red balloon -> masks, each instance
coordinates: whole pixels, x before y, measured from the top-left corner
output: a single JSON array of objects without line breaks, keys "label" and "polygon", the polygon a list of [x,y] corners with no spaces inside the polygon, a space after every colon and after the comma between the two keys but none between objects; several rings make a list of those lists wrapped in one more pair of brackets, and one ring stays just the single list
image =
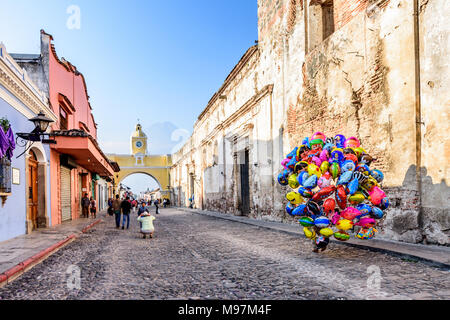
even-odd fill
[{"label": "red balloon", "polygon": [[342,185],[340,185],[337,187],[336,194],[336,201],[339,207],[343,210],[347,207],[347,195],[345,189],[346,188]]},{"label": "red balloon", "polygon": [[323,204],[324,212],[328,214],[335,211],[334,210],[336,205],[336,201],[334,199],[330,198],[326,200],[325,200]]},{"label": "red balloon", "polygon": [[323,200],[324,199],[331,195],[331,194],[335,192],[336,188],[336,187],[332,185],[333,186],[328,186],[323,188],[316,193],[312,198],[312,200],[317,201]]}]

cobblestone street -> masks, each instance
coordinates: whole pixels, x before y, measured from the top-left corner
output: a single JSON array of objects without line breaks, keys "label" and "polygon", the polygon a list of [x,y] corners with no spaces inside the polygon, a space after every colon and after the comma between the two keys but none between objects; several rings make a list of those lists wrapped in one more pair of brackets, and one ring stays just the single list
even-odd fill
[{"label": "cobblestone street", "polygon": [[[0,299],[193,299],[450,299],[450,272],[419,262],[414,262],[388,255],[331,243],[328,250],[319,254],[311,252],[311,245],[307,240],[287,234],[170,208],[162,209],[155,222],[156,233],[154,239],[143,239],[138,232],[137,215],[132,213],[130,230],[116,230],[113,217],[103,216],[104,222],[97,225],[90,231],[57,252],[10,284],[0,289]],[[71,288],[68,284],[73,266],[79,267],[81,272],[80,288]]]}]

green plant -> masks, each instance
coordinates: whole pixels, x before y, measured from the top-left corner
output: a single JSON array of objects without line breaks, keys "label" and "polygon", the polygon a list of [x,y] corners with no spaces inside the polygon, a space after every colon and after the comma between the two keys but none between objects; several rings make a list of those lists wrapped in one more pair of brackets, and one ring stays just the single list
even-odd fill
[{"label": "green plant", "polygon": [[9,120],[5,117],[4,117],[0,119],[0,125],[3,129],[5,133],[9,130],[10,126],[10,124]]}]

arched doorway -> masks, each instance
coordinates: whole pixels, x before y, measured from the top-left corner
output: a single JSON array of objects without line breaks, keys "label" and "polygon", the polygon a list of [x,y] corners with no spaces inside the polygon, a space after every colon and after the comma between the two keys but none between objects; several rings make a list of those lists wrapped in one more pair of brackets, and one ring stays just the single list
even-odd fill
[{"label": "arched doorway", "polygon": [[31,148],[27,155],[27,177],[26,181],[27,203],[27,214],[26,229],[27,233],[30,233],[38,228],[46,228],[49,224],[49,219],[46,212],[47,204],[46,177],[47,163],[44,150],[43,150],[42,146],[38,146]]},{"label": "arched doorway", "polygon": [[28,164],[28,183],[27,190],[28,198],[27,196],[28,202],[28,224],[29,222],[28,230],[32,231],[38,228],[38,204],[39,206],[38,197],[38,160],[36,155],[34,151],[30,149],[29,153]]}]

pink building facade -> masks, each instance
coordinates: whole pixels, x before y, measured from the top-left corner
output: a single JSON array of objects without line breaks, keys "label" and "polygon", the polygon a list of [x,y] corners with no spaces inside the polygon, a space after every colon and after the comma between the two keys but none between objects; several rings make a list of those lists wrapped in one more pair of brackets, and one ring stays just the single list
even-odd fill
[{"label": "pink building facade", "polygon": [[[89,197],[93,197],[98,203],[100,199],[105,200],[105,195],[112,197],[112,178],[118,167],[109,161],[102,151],[97,142],[97,128],[90,103],[84,76],[69,62],[57,56],[53,42],[53,37],[41,30],[41,55],[16,55],[15,59],[31,76],[41,89],[48,94],[48,98],[52,109],[59,120],[51,125],[52,131],[55,135],[56,144],[52,144],[50,149],[51,211],[51,225],[56,225],[66,221],[80,218],[82,213],[81,204],[81,199],[86,192]],[[101,179],[108,181],[107,190],[100,190],[97,181]]]}]

